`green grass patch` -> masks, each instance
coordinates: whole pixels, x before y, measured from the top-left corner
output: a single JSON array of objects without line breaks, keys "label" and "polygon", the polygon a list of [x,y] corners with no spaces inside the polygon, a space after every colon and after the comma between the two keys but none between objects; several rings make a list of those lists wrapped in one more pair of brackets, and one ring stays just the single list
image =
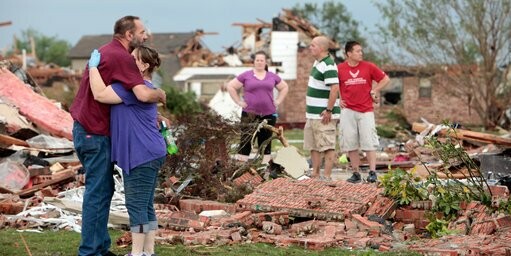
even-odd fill
[{"label": "green grass patch", "polygon": [[[257,243],[255,244],[243,244],[219,246],[194,246],[172,245],[156,245],[156,255],[163,256],[198,255],[216,255],[220,256],[229,255],[235,256],[242,255],[273,255],[277,256],[292,255],[315,255],[320,256],[356,255],[421,255],[416,253],[406,252],[393,252],[381,253],[374,250],[353,250],[337,248],[328,248],[323,251],[316,251],[306,250],[297,246],[287,247],[277,247],[269,244]],[[55,231],[44,230],[43,233],[18,232],[12,229],[4,229],[0,231],[0,255],[29,255],[23,241],[25,240],[30,252],[34,256],[52,256],[77,255],[77,251],[80,239],[80,234],[70,231]],[[122,235],[123,231],[114,230],[110,230],[111,237],[114,244],[111,248],[112,252],[123,255],[129,253],[130,247],[120,248],[115,245],[115,240]]]}]

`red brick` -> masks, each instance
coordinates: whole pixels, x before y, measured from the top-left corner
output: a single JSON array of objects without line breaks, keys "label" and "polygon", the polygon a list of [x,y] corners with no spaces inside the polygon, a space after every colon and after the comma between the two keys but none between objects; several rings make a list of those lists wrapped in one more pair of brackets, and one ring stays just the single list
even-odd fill
[{"label": "red brick", "polygon": [[396,209],[397,205],[397,203],[394,199],[382,196],[378,196],[375,201],[364,214],[366,216],[372,215],[376,215],[381,217],[385,219],[389,218],[392,213]]},{"label": "red brick", "polygon": [[384,252],[390,251],[390,247],[384,245],[380,245],[378,248],[379,251]]},{"label": "red brick", "polygon": [[245,172],[244,174],[237,178],[233,180],[233,183],[237,186],[248,184],[254,187],[262,183],[264,181],[263,180],[259,175],[255,175],[250,172]]},{"label": "red brick", "polygon": [[358,239],[353,245],[358,248],[363,248],[367,247],[368,244],[371,238],[360,238],[362,239]]},{"label": "red brick", "polygon": [[58,196],[58,192],[57,190],[53,190],[49,185],[48,187],[46,187],[39,191],[44,195],[42,196],[49,197],[56,197]]},{"label": "red brick", "polygon": [[497,225],[498,223],[498,228],[500,228],[511,227],[511,216],[507,215],[496,219]]},{"label": "red brick", "polygon": [[291,225],[290,232],[293,233],[297,234],[302,233],[311,233],[315,232],[318,228],[319,226],[317,222],[318,221],[312,220],[311,221],[307,221]]},{"label": "red brick", "polygon": [[368,220],[368,219],[358,214],[353,214],[351,219],[358,223],[358,228],[361,230],[381,230],[382,226],[382,225],[376,222]]},{"label": "red brick", "polygon": [[241,242],[242,240],[242,239],[241,235],[239,231],[234,231],[236,232],[232,232],[231,235],[231,239],[235,242]]},{"label": "red brick", "polygon": [[278,235],[282,233],[282,226],[276,223],[268,221],[264,221],[263,223],[262,221],[262,229],[265,233],[270,234]]},{"label": "red brick", "polygon": [[483,223],[479,223],[473,224],[470,233],[470,235],[475,235],[479,234],[484,235],[489,235],[494,233],[496,229],[496,226],[494,222],[485,222]]},{"label": "red brick", "polygon": [[[287,211],[289,216],[313,218],[320,220],[343,220],[347,214],[354,213],[360,214],[367,210],[367,208],[375,199],[382,189],[370,184],[353,184],[342,181],[337,181],[326,183],[313,179],[299,181],[285,178],[278,178],[261,184],[256,188],[254,192],[237,201],[238,210],[251,210],[259,212]],[[307,202],[318,201],[322,202],[321,207],[311,209]]]},{"label": "red brick", "polygon": [[501,198],[508,198],[510,194],[509,190],[506,186],[494,185],[490,185],[489,187],[493,197],[494,196]]},{"label": "red brick", "polygon": [[336,235],[340,233],[339,231],[340,231],[338,227],[332,225],[328,225],[324,227],[324,235],[327,239],[328,238],[332,239],[336,237]]},{"label": "red brick", "polygon": [[48,181],[52,180],[52,175],[39,175],[32,178],[33,185],[37,185]]},{"label": "red brick", "polygon": [[23,211],[24,205],[24,203],[22,202],[13,202],[10,200],[6,200],[1,202],[0,203],[0,217],[1,215],[1,214],[14,215],[19,213]]},{"label": "red brick", "polygon": [[269,221],[282,225],[288,225],[289,223],[289,217],[287,212],[270,212],[266,213],[257,213],[252,215],[254,223],[257,227],[261,227],[263,222],[265,221]]},{"label": "red brick", "polygon": [[344,222],[345,226],[347,231],[354,230],[358,231],[358,228],[356,223],[349,219],[345,219]]},{"label": "red brick", "polygon": [[192,228],[196,231],[204,230],[204,229],[209,223],[209,218],[202,216],[200,216],[194,213],[186,212],[172,212],[167,214],[158,214],[158,220],[160,225],[174,229],[179,230],[187,230]]},{"label": "red brick", "polygon": [[330,247],[336,244],[336,240],[332,239],[312,239],[304,238],[306,239],[301,239],[300,244],[301,245],[302,245],[306,248],[304,249],[315,250],[322,250],[326,248],[326,247]]},{"label": "red brick", "polygon": [[208,210],[224,210],[228,213],[234,213],[237,207],[233,204],[222,203],[214,201],[202,200],[188,199],[184,199],[179,201],[179,206],[182,211],[189,211],[194,212],[198,214],[203,211]]}]

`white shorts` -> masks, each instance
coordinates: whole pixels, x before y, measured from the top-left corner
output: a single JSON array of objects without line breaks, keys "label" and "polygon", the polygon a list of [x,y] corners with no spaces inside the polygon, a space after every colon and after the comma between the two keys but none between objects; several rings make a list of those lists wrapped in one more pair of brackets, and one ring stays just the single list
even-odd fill
[{"label": "white shorts", "polygon": [[341,151],[345,152],[357,150],[370,151],[376,151],[379,147],[379,142],[375,123],[374,112],[361,113],[350,109],[344,108],[341,111],[340,120],[339,143]]}]

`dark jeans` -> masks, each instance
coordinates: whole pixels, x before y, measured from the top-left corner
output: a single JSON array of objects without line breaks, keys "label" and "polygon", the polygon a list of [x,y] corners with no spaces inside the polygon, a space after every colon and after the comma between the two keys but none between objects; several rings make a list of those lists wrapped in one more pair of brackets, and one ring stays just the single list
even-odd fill
[{"label": "dark jeans", "polygon": [[[262,116],[249,113],[242,111],[241,122],[242,124],[255,123],[259,123],[266,119],[267,119],[269,125],[275,126],[276,122],[276,115],[268,115]],[[252,149],[251,138],[252,140],[252,135],[254,131],[251,129],[243,129],[241,132],[240,146],[238,152],[240,154],[249,156]],[[269,139],[272,135],[272,131],[265,129],[261,129],[256,135],[259,148],[265,140]],[[271,154],[271,140],[264,149],[264,154],[267,155]]]},{"label": "dark jeans", "polygon": [[111,241],[107,227],[111,201],[114,191],[113,168],[111,161],[111,149],[110,138],[107,136],[101,136],[87,133],[81,125],[75,121],[73,128],[73,141],[77,155],[85,170],[85,191],[82,206],[82,220],[81,241],[78,253],[80,256],[91,255],[103,255],[107,253],[111,245]]},{"label": "dark jeans", "polygon": [[130,170],[129,176],[124,173],[124,184],[126,207],[128,211],[131,230],[131,232],[138,233],[147,233],[148,231],[157,229],[157,220],[154,207],[154,194],[157,183],[158,172],[164,162],[165,157],[147,162]]}]

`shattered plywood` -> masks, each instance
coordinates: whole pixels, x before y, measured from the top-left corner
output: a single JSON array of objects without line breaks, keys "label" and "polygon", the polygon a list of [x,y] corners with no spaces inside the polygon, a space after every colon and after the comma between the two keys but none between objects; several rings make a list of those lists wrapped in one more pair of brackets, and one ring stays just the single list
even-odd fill
[{"label": "shattered plywood", "polygon": [[16,107],[0,100],[0,122],[3,126],[4,132],[11,134],[16,132],[22,129],[27,129],[36,130],[32,125],[25,117],[21,115]]},{"label": "shattered plywood", "polygon": [[299,153],[297,148],[293,146],[290,146],[279,149],[276,153],[273,162],[282,166],[287,174],[296,179],[304,175],[305,171],[309,170],[309,164],[305,158]]}]

